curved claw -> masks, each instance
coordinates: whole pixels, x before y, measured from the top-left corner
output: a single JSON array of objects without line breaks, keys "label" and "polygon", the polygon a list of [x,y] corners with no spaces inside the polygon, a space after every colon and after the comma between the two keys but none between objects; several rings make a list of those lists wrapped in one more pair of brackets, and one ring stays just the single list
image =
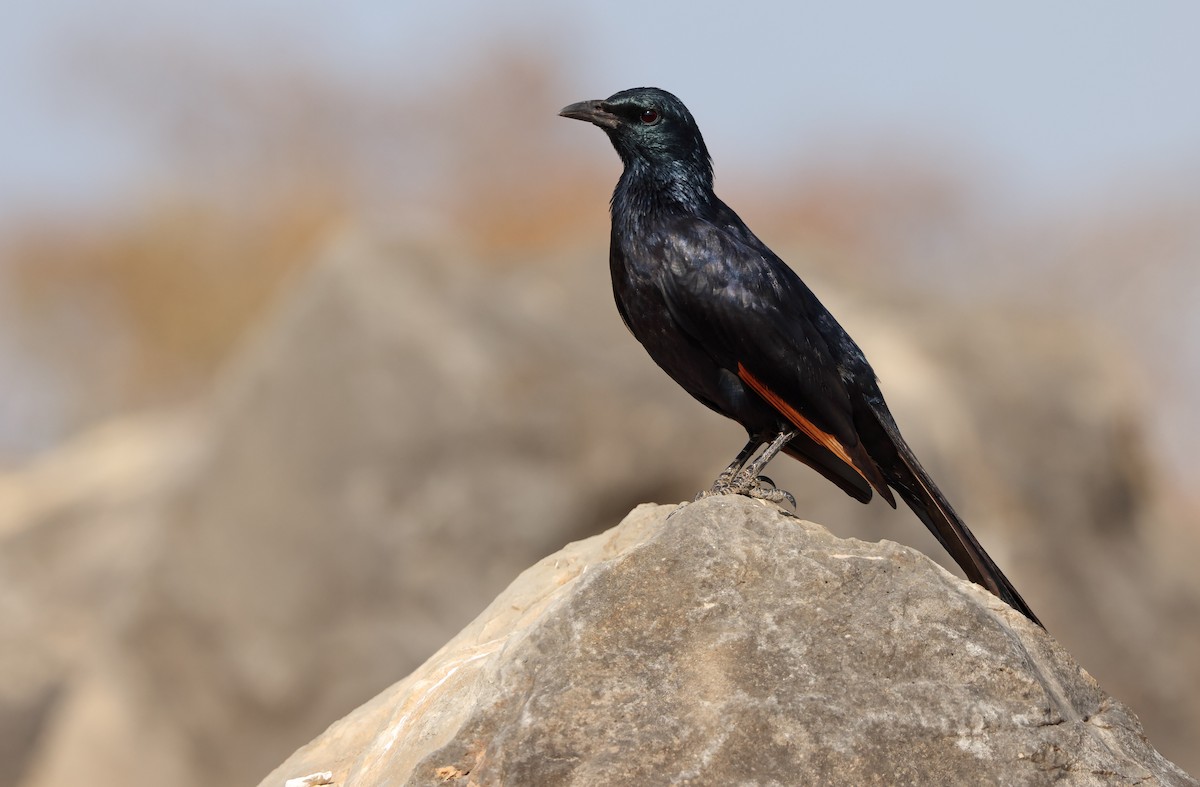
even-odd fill
[{"label": "curved claw", "polygon": [[797,506],[794,496],[789,492],[774,486],[773,482],[768,479],[766,479],[770,484],[769,489],[759,484],[744,493],[753,498],[767,500],[771,502],[780,503],[787,502],[794,512]]}]

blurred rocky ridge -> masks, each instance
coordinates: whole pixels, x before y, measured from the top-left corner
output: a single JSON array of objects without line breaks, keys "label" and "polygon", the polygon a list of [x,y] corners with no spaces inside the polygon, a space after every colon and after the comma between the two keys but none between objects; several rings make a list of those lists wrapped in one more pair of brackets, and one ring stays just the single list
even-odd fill
[{"label": "blurred rocky ridge", "polygon": [[[637,502],[691,499],[743,441],[739,428],[706,412],[657,371],[623,330],[611,304],[602,250],[579,250],[517,268],[484,267],[443,243],[345,233],[292,289],[220,379],[210,399],[188,410],[119,422],[0,482],[0,598],[5,667],[0,677],[0,741],[26,741],[1,777],[16,785],[249,783],[327,725],[417,666],[491,600],[519,571],[568,542],[607,527]],[[982,310],[955,313],[899,295],[853,293],[809,276],[810,281],[872,357],[898,419],[923,460],[1053,633],[1108,690],[1133,708],[1162,752],[1188,770],[1200,770],[1192,744],[1200,730],[1200,582],[1189,564],[1200,551],[1142,451],[1136,371],[1093,329],[1034,315]],[[941,552],[908,512],[859,505],[803,468],[779,463],[770,475],[797,495],[799,514],[846,535],[911,543],[941,561]]]}]

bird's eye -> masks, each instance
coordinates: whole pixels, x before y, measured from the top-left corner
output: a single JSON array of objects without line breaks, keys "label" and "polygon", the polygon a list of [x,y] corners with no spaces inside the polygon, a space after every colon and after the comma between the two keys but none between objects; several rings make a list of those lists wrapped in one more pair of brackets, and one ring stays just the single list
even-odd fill
[{"label": "bird's eye", "polygon": [[649,108],[643,110],[640,115],[640,118],[643,123],[647,125],[652,125],[658,122],[660,115],[655,109]]}]

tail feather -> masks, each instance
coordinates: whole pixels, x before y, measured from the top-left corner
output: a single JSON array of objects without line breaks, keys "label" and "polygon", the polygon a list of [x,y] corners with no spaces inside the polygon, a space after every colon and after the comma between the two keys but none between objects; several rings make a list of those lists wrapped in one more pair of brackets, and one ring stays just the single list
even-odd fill
[{"label": "tail feather", "polygon": [[986,588],[1039,626],[1044,626],[1013,585],[991,558],[930,478],[905,443],[897,446],[899,456],[909,471],[910,478],[916,481],[915,487],[898,478],[893,482],[889,480],[906,503],[939,540],[963,570],[971,581]]},{"label": "tail feather", "polygon": [[[904,440],[891,417],[872,408],[874,427],[883,433],[874,435],[875,439],[862,436],[887,481],[932,533],[962,569],[969,580],[984,587],[1039,626],[1043,625],[1009,580],[990,557],[929,476]],[[862,424],[858,424],[862,435]]]}]

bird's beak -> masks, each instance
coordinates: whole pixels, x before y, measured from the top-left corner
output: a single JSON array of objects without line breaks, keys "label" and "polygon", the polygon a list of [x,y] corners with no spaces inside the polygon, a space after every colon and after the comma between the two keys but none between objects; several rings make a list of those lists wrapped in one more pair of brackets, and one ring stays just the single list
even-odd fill
[{"label": "bird's beak", "polygon": [[592,100],[575,103],[565,107],[559,112],[559,116],[590,122],[602,128],[613,129],[617,128],[619,121],[618,117],[607,109],[605,103],[600,100]]}]

